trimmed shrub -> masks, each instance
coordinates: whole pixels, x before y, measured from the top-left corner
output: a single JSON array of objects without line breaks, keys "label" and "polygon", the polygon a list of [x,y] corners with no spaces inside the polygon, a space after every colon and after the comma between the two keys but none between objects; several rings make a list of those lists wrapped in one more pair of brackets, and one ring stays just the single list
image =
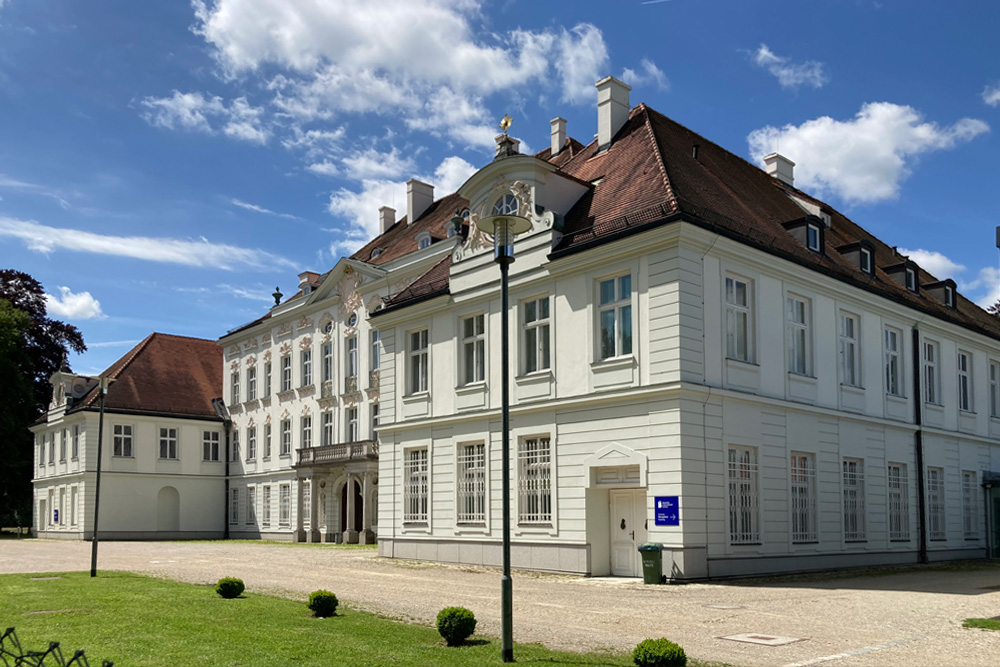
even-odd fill
[{"label": "trimmed shrub", "polygon": [[329,591],[320,589],[315,591],[310,594],[307,604],[308,608],[319,618],[334,616],[339,602],[335,594]]},{"label": "trimmed shrub", "polygon": [[638,644],[633,651],[633,661],[639,667],[685,667],[688,662],[684,651],[681,646],[664,638],[657,639],[647,639]]},{"label": "trimmed shrub", "polygon": [[244,582],[240,578],[224,577],[218,581],[215,590],[217,594],[226,599],[231,599],[239,597],[245,590]]},{"label": "trimmed shrub", "polygon": [[471,611],[463,607],[450,607],[441,610],[437,617],[437,628],[442,637],[446,640],[448,646],[457,646],[474,633],[477,621]]}]

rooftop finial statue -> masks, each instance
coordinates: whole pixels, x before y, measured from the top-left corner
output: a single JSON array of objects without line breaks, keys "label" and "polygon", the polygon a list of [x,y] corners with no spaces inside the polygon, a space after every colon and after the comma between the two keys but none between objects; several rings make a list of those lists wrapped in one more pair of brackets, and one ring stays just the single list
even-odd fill
[{"label": "rooftop finial statue", "polygon": [[500,129],[503,130],[504,134],[506,135],[512,123],[512,119],[509,115],[505,113],[505,114],[499,125]]}]

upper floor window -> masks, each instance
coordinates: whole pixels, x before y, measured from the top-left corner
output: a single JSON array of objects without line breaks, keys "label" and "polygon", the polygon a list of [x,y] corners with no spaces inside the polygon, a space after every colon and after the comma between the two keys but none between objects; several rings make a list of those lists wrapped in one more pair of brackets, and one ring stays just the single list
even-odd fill
[{"label": "upper floor window", "polygon": [[345,377],[350,378],[355,378],[358,374],[358,341],[357,336],[351,336],[346,339],[345,370]]},{"label": "upper floor window", "polygon": [[321,380],[323,383],[332,381],[333,357],[333,345],[331,342],[323,343],[322,350],[322,372]]},{"label": "upper floor window", "polygon": [[911,268],[905,268],[905,283],[906,289],[912,292],[917,292],[917,278],[916,271]]},{"label": "upper floor window", "polygon": [[861,248],[859,252],[859,266],[862,271],[870,275],[874,275],[872,252],[867,248]]},{"label": "upper floor window", "polygon": [[68,433],[67,429],[63,429],[60,434],[60,454],[59,461],[66,461],[68,439]]},{"label": "upper floor window", "polygon": [[321,416],[321,445],[325,446],[334,444],[334,438],[333,413],[330,411],[324,411]]},{"label": "upper floor window", "polygon": [[241,393],[240,390],[240,372],[236,370],[231,373],[231,404],[236,404],[240,402]]},{"label": "upper floor window", "polygon": [[990,416],[996,418],[1000,418],[1000,363],[992,361],[989,364],[990,392]]},{"label": "upper floor window", "polygon": [[358,408],[356,407],[346,408],[345,415],[345,430],[346,442],[355,442],[359,440]]},{"label": "upper floor window", "polygon": [[902,384],[900,360],[901,346],[901,331],[887,326],[884,331],[884,357],[886,393],[895,396],[902,396]]},{"label": "upper floor window", "polygon": [[77,459],[79,455],[80,435],[81,429],[79,424],[73,426],[72,458]]},{"label": "upper floor window", "polygon": [[301,351],[301,386],[306,387],[312,385],[312,350],[308,348]]},{"label": "upper floor window", "polygon": [[859,343],[859,322],[857,316],[841,312],[840,321],[840,344],[841,380],[844,385],[859,387],[861,383]]},{"label": "upper floor window", "polygon": [[381,345],[379,330],[373,329],[371,332],[371,353],[370,358],[371,370],[375,371],[380,369]]},{"label": "upper floor window", "polygon": [[178,449],[177,428],[159,428],[159,459],[178,459]]},{"label": "upper floor window", "polygon": [[752,353],[753,343],[752,338],[753,326],[751,296],[751,286],[749,282],[735,277],[726,277],[725,284],[727,358],[748,362],[752,361]]},{"label": "upper floor window", "polygon": [[522,309],[523,373],[529,373],[550,368],[550,328],[549,297],[545,296],[537,299],[533,299],[523,302]]},{"label": "upper floor window", "polygon": [[292,435],[291,430],[291,419],[283,419],[280,423],[280,445],[279,454],[283,456],[290,455]]},{"label": "upper floor window", "polygon": [[958,395],[959,409],[963,411],[971,411],[973,402],[973,389],[971,371],[971,354],[963,351],[959,351],[958,356]]},{"label": "upper floor window", "polygon": [[281,391],[286,392],[292,390],[292,378],[291,355],[287,354],[281,356]]},{"label": "upper floor window", "polygon": [[953,308],[955,307],[955,293],[953,288],[949,286],[945,286],[944,291],[944,301],[946,306]]},{"label": "upper floor window", "polygon": [[599,282],[599,296],[600,360],[604,359],[632,354],[632,298],[631,275],[627,274]]},{"label": "upper floor window", "polygon": [[230,462],[236,462],[240,460],[240,444],[239,439],[240,431],[234,427],[231,434],[231,441]]},{"label": "upper floor window", "polygon": [[809,305],[807,301],[801,298],[789,295],[786,299],[786,320],[788,355],[788,372],[804,375],[808,375],[810,371]]},{"label": "upper floor window", "polygon": [[494,204],[492,215],[516,215],[518,212],[518,202],[515,196],[511,193],[505,193]]},{"label": "upper floor window", "polygon": [[485,331],[484,324],[485,318],[483,314],[479,314],[469,317],[463,318],[461,322],[462,340],[462,384],[469,384],[483,381],[485,377]]},{"label": "upper floor window", "polygon": [[303,416],[300,421],[301,431],[301,448],[312,448],[312,423],[311,416]]},{"label": "upper floor window", "polygon": [[270,422],[266,422],[263,427],[262,458],[265,461],[270,460],[272,435],[272,426]]},{"label": "upper floor window", "polygon": [[819,226],[811,223],[807,225],[806,234],[807,248],[815,252],[819,252],[821,249],[821,234]]},{"label": "upper floor window", "polygon": [[133,457],[133,427],[130,425],[117,424],[113,426],[113,455],[121,457]]},{"label": "upper floor window", "polygon": [[42,436],[38,442],[38,462],[39,468],[45,464],[45,449],[46,445],[45,440],[45,436]]},{"label": "upper floor window", "polygon": [[370,429],[370,440],[377,440],[377,429],[379,425],[379,420],[380,408],[379,403],[371,403],[370,416],[371,420]]},{"label": "upper floor window", "polygon": [[417,234],[416,238],[418,246],[418,249],[423,249],[429,247],[431,244],[432,240],[429,232],[424,231]]},{"label": "upper floor window", "polygon": [[272,391],[272,366],[270,361],[266,361],[264,365],[264,396],[269,397]]},{"label": "upper floor window", "polygon": [[203,447],[203,460],[216,462],[220,460],[220,433],[216,431],[204,431],[202,443]]},{"label": "upper floor window", "polygon": [[247,372],[247,400],[252,401],[256,400],[257,389],[256,382],[256,365],[248,367]]},{"label": "upper floor window", "polygon": [[428,329],[423,329],[408,333],[409,339],[408,353],[409,359],[408,369],[409,377],[409,393],[413,394],[428,391]]},{"label": "upper floor window", "polygon": [[246,448],[247,451],[246,456],[247,461],[252,461],[256,459],[257,455],[257,430],[256,426],[247,427],[246,434],[247,445]]},{"label": "upper floor window", "polygon": [[939,382],[940,378],[938,369],[939,349],[938,343],[926,339],[923,344],[923,354],[924,388],[925,402],[933,404],[940,404],[940,393]]}]

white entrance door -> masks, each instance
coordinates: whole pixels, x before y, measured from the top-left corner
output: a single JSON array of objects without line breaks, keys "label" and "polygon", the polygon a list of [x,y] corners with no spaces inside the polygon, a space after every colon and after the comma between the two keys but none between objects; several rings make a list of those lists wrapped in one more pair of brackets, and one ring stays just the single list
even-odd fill
[{"label": "white entrance door", "polygon": [[610,490],[611,520],[611,571],[614,576],[638,577],[642,574],[640,554],[636,548],[647,541],[646,508],[646,489]]}]

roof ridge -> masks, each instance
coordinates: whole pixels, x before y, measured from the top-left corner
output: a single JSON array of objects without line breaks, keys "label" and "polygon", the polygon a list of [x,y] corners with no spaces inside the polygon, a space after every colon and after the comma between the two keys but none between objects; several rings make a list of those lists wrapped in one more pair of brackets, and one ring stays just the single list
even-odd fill
[{"label": "roof ridge", "polygon": [[149,337],[155,336],[159,336],[191,340],[202,341],[207,342],[216,343],[216,341],[209,339],[191,336],[187,336],[178,334],[173,334],[161,332],[152,332]]},{"label": "roof ridge", "polygon": [[670,181],[660,147],[650,121],[649,108],[645,103],[639,103],[635,108],[637,114],[640,113],[644,114],[643,122],[646,128],[663,182],[668,199],[677,205],[677,198]]},{"label": "roof ridge", "polygon": [[161,334],[157,332],[153,332],[129,352],[129,353],[122,363],[110,377],[117,379],[127,367],[128,368],[141,352],[147,347],[154,337],[159,335],[162,336],[168,334]]}]

